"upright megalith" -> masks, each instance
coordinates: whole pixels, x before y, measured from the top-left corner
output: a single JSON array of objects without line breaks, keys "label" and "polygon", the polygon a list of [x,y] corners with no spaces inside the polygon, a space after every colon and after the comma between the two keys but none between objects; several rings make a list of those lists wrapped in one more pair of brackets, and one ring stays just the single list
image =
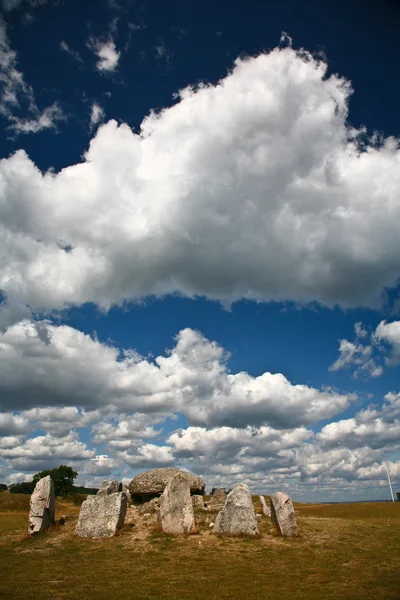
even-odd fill
[{"label": "upright megalith", "polygon": [[264,496],[260,495],[259,498],[260,502],[262,506],[262,510],[264,515],[268,517],[271,517],[271,510],[269,506],[266,503]]},{"label": "upright megalith", "polygon": [[220,511],[216,518],[213,532],[216,534],[221,534],[235,536],[239,535],[250,536],[258,536],[259,532],[251,496],[248,486],[244,484],[238,484],[227,496],[224,508]]},{"label": "upright megalith", "polygon": [[187,534],[195,528],[195,523],[193,507],[190,492],[190,484],[184,474],[178,473],[171,478],[159,499],[160,505],[157,514],[158,523],[160,527],[165,533],[174,534]]},{"label": "upright megalith", "polygon": [[121,492],[123,491],[123,487],[122,483],[116,480],[110,480],[112,481],[105,480],[103,481],[102,481],[101,485],[97,493],[98,496],[104,496],[116,493]]},{"label": "upright megalith", "polygon": [[226,500],[227,498],[227,494],[225,488],[218,488],[211,497],[211,498],[207,503],[207,505],[208,509],[213,510],[221,510],[225,505]]},{"label": "upright megalith", "polygon": [[32,494],[30,499],[29,528],[28,530],[29,534],[34,534],[43,532],[54,522],[55,512],[55,498],[53,482],[51,476],[46,476],[38,481]]},{"label": "upright megalith", "polygon": [[121,492],[101,496],[97,495],[93,496],[88,496],[86,500],[82,503],[76,528],[76,534],[81,537],[98,538],[110,537],[114,535],[118,529],[123,527],[125,519],[127,507],[127,498],[125,493]]},{"label": "upright megalith", "polygon": [[276,492],[270,497],[271,517],[276,528],[282,536],[289,537],[298,537],[298,529],[292,501],[290,497],[285,492]]},{"label": "upright megalith", "polygon": [[202,495],[192,495],[191,498],[193,507],[196,508],[204,509],[205,508],[204,501],[204,496]]}]

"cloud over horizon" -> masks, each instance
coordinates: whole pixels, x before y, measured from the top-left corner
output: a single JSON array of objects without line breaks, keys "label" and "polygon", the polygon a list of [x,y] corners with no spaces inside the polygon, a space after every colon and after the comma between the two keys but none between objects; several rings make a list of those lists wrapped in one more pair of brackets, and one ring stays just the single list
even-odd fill
[{"label": "cloud over horizon", "polygon": [[[265,373],[256,377],[243,372],[231,373],[227,366],[228,355],[221,346],[189,328],[180,331],[174,339],[174,346],[155,358],[144,358],[132,349],[118,349],[68,326],[42,322],[23,321],[8,328],[0,338],[0,397],[3,401],[3,411],[0,415],[0,464],[9,481],[25,478],[26,472],[32,473],[66,462],[77,468],[82,482],[95,485],[103,476],[124,476],[156,466],[180,465],[204,476],[208,484],[230,486],[244,480],[254,490],[263,491],[278,486],[282,489],[295,490],[299,498],[306,493],[311,482],[322,493],[347,490],[359,491],[358,481],[379,487],[383,474],[380,465],[386,453],[390,456],[400,449],[400,411],[399,394],[387,394],[381,407],[362,409],[353,417],[335,421],[358,398],[354,396],[292,384],[281,374]],[[186,426],[163,432],[167,417],[185,419]],[[389,465],[394,479],[400,475],[400,461],[392,460]],[[90,442],[80,438],[83,431],[88,431]]]}]

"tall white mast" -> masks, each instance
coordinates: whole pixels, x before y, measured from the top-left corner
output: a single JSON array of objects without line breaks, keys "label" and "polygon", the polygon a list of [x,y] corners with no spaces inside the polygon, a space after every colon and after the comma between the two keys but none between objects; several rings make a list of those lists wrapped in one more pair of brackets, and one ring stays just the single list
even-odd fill
[{"label": "tall white mast", "polygon": [[393,502],[395,502],[394,497],[393,491],[391,483],[389,471],[386,463],[384,462],[385,467],[387,472],[388,481],[391,493],[392,501]]}]

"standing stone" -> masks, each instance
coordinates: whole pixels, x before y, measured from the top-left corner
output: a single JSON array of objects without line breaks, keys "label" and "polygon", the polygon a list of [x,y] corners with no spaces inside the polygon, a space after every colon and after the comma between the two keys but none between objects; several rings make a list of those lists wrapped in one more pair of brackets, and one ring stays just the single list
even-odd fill
[{"label": "standing stone", "polygon": [[263,514],[268,517],[271,517],[271,510],[269,506],[266,503],[264,496],[260,495],[259,498],[260,502],[261,502]]},{"label": "standing stone", "polygon": [[190,485],[186,477],[181,473],[177,473],[169,482],[159,500],[160,504],[157,515],[159,526],[165,533],[176,534],[187,534],[195,528],[195,523],[193,507],[190,492]]},{"label": "standing stone", "polygon": [[81,537],[96,538],[110,537],[114,535],[117,530],[123,527],[127,508],[127,498],[125,493],[120,492],[102,496],[88,496],[86,500],[82,503],[76,528],[76,534]]},{"label": "standing stone", "polygon": [[224,506],[227,498],[227,494],[226,493],[225,488],[218,488],[207,503],[207,507],[211,510],[221,510]]},{"label": "standing stone", "polygon": [[195,508],[199,508],[203,509],[205,508],[204,503],[204,497],[201,495],[192,495],[191,498],[193,507]]},{"label": "standing stone", "polygon": [[122,485],[123,484],[118,481],[114,480],[111,481],[106,480],[102,481],[101,485],[97,493],[98,496],[104,496],[116,493],[123,491],[122,489]]},{"label": "standing stone", "polygon": [[227,496],[226,502],[224,507],[217,516],[213,532],[216,534],[256,536],[259,535],[259,532],[254,509],[250,492],[248,486],[244,484],[238,484]]},{"label": "standing stone", "polygon": [[287,537],[294,537],[298,536],[298,529],[294,510],[292,500],[286,493],[281,492],[277,492],[270,497],[271,516],[273,523],[281,535]]},{"label": "standing stone", "polygon": [[53,482],[50,476],[46,476],[38,481],[32,494],[30,499],[29,528],[28,530],[29,534],[34,534],[43,532],[54,522],[55,510],[55,498]]}]

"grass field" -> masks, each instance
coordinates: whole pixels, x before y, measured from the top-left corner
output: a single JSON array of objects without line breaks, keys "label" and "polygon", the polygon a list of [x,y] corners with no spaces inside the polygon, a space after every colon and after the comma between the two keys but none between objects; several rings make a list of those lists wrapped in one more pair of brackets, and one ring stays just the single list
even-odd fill
[{"label": "grass field", "polygon": [[[311,600],[400,600],[400,503],[371,503],[339,505],[315,505],[295,504],[301,536],[296,539],[284,539],[277,536],[269,519],[262,517],[259,521],[262,534],[259,539],[221,538],[212,535],[209,525],[216,515],[197,512],[199,534],[185,537],[166,536],[157,530],[154,517],[138,517],[136,508],[130,508],[126,526],[116,537],[103,540],[80,539],[73,535],[79,508],[66,499],[58,499],[56,517],[67,516],[66,525],[56,525],[45,534],[32,538],[27,536],[27,523],[29,496],[12,495],[6,492],[0,494],[0,599],[68,600],[101,599],[148,600],[212,600],[216,599]],[[262,512],[255,497],[256,512]]]}]

